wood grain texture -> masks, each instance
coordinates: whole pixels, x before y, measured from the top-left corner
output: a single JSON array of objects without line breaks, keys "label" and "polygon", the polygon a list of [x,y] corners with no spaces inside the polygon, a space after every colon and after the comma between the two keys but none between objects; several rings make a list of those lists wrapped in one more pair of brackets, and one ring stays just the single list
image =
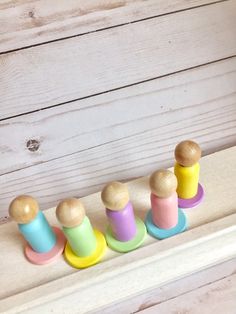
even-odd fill
[{"label": "wood grain texture", "polygon": [[[193,211],[186,211],[188,222],[189,230],[172,238],[161,241],[156,240],[148,236],[143,247],[133,252],[124,255],[108,250],[104,261],[94,267],[79,271],[69,267],[62,258],[52,266],[48,265],[40,267],[25,262],[22,250],[22,242],[15,223],[6,224],[0,227],[1,251],[5,258],[1,260],[1,281],[0,292],[3,299],[0,303],[0,310],[9,313],[24,311],[24,313],[56,311],[57,313],[66,312],[69,306],[71,313],[77,312],[79,307],[81,314],[93,310],[98,310],[112,304],[131,297],[131,298],[167,283],[183,277],[236,256],[235,238],[236,232],[235,184],[236,170],[231,168],[235,163],[235,147],[203,158],[202,163],[203,170],[201,181],[206,189],[206,197],[204,202]],[[136,213],[143,218],[150,206],[148,183],[148,177],[127,183]],[[86,197],[82,200],[86,207],[88,215],[95,226],[103,231],[107,225],[104,210],[99,193]],[[57,225],[55,214],[55,208],[46,211],[46,215],[51,223]],[[223,173],[220,167],[223,159],[226,163]],[[24,268],[24,272],[18,270]],[[158,276],[153,276],[154,272]]]},{"label": "wood grain texture", "polygon": [[104,0],[100,1],[96,0],[89,1],[77,0],[60,0],[60,3],[56,0],[43,0],[39,1],[33,0],[25,0],[15,1],[2,0],[0,4],[0,23],[1,27],[0,34],[0,53],[7,51],[67,37],[79,35],[118,25],[152,17],[198,6],[212,3],[218,1],[210,0],[177,0],[168,2],[165,0],[150,0],[146,1],[138,0],[114,0],[108,1]]},{"label": "wood grain texture", "polygon": [[0,108],[1,114],[0,119],[52,106],[126,86],[172,73],[231,56],[236,54],[236,38],[233,30],[236,28],[236,4],[235,0],[230,0],[212,5],[180,12],[173,15],[168,15],[110,29],[80,37],[73,38],[6,54],[0,56],[1,71],[0,76],[1,103]]},{"label": "wood grain texture", "polygon": [[[0,123],[1,154],[0,175],[0,210],[1,216],[6,216],[8,204],[18,194],[31,194],[40,200],[41,208],[45,209],[54,205],[63,197],[83,196],[101,189],[103,185],[112,180],[123,180],[149,174],[160,167],[172,166],[174,159],[174,148],[179,141],[188,138],[195,139],[201,146],[205,154],[236,144],[236,93],[236,57],[226,60],[159,79],[136,86],[83,100],[60,107],[54,108],[15,118]],[[38,140],[39,146],[32,145],[27,148],[27,143]]]},{"label": "wood grain texture", "polygon": [[235,314],[236,302],[236,274],[235,274],[228,277],[218,281],[185,294],[172,299],[139,312],[141,314],[167,314],[165,313],[172,314],[180,313],[193,314],[205,314],[220,313]]},{"label": "wood grain texture", "polygon": [[[137,313],[141,312],[146,309],[152,308],[169,300],[176,298],[176,300],[183,295],[185,296],[188,292],[191,292],[197,289],[204,287],[208,288],[211,283],[217,282],[222,279],[230,276],[236,273],[236,258],[228,261],[203,270],[191,275],[167,284],[160,287],[156,289],[152,289],[147,291],[132,298],[128,298],[117,304],[113,304],[109,306],[93,312],[90,314],[107,314],[114,313],[118,314],[131,313]],[[181,314],[188,314],[186,313],[180,311]],[[205,314],[204,310],[201,312]],[[155,313],[159,313],[157,310]],[[170,313],[168,310],[166,313]]]}]

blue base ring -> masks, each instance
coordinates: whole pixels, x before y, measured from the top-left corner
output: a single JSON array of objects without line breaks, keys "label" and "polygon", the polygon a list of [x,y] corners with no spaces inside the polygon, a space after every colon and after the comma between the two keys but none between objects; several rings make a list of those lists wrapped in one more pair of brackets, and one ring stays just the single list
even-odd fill
[{"label": "blue base ring", "polygon": [[187,229],[187,221],[186,216],[183,211],[179,208],[178,211],[178,223],[175,227],[168,229],[162,229],[157,227],[153,222],[152,217],[152,213],[150,209],[149,212],[148,211],[145,221],[146,227],[149,234],[154,237],[158,239],[163,239],[168,238],[184,231]]}]

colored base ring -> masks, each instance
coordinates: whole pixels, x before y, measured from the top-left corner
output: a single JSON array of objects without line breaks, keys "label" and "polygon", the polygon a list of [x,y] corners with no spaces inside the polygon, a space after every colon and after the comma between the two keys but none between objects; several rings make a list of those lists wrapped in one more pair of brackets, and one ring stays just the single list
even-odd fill
[{"label": "colored base ring", "polygon": [[199,182],[198,187],[198,191],[196,195],[192,198],[190,199],[186,199],[178,198],[178,206],[181,208],[191,208],[196,206],[200,203],[201,203],[204,197],[204,190],[201,184]]},{"label": "colored base ring", "polygon": [[187,220],[185,215],[183,211],[179,208],[178,211],[178,223],[175,227],[168,229],[162,229],[157,227],[153,222],[152,217],[152,213],[150,209],[149,212],[147,214],[145,222],[147,229],[148,233],[152,236],[158,239],[163,239],[168,238],[184,231],[187,227]]},{"label": "colored base ring", "polygon": [[94,229],[95,236],[97,241],[97,246],[95,250],[90,256],[82,257],[77,256],[72,250],[69,243],[67,242],[64,255],[66,260],[69,264],[75,268],[81,269],[82,268],[86,268],[95,264],[99,262],[105,253],[106,249],[107,248],[105,239],[103,234],[98,230]]},{"label": "colored base ring", "polygon": [[63,253],[66,241],[66,239],[62,231],[58,228],[57,227],[53,227],[53,229],[56,235],[57,239],[56,245],[48,252],[46,253],[38,253],[33,250],[28,243],[25,248],[25,255],[28,260],[33,264],[42,265],[50,263],[59,258],[62,253]]},{"label": "colored base ring", "polygon": [[145,225],[141,219],[137,217],[135,217],[137,230],[134,238],[128,241],[123,242],[116,239],[113,236],[110,226],[108,226],[105,235],[108,246],[113,250],[118,252],[125,253],[133,250],[137,248],[144,242],[146,235],[146,229]]}]

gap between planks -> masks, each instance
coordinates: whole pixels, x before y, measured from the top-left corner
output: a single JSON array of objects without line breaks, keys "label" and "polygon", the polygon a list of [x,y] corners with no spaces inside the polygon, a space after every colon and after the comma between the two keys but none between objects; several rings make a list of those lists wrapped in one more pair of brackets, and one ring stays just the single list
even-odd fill
[{"label": "gap between planks", "polygon": [[48,1],[43,0],[39,1],[24,1],[18,2],[13,6],[8,6],[0,3],[0,23],[2,26],[0,38],[1,45],[0,54],[12,52],[19,49],[23,49],[59,40],[64,40],[70,38],[119,26],[161,16],[216,3],[226,1],[224,0],[219,1],[203,0],[189,0],[191,1],[178,0],[173,3],[168,3],[164,0],[133,1],[131,0],[121,1],[115,0],[109,2],[105,1],[97,1],[85,2],[80,0],[76,1],[69,1],[61,0],[58,6],[58,1],[51,0],[49,5]]},{"label": "gap between planks", "polygon": [[[1,215],[4,216],[10,200],[18,194],[27,193],[38,198],[43,209],[53,206],[62,198],[66,196],[83,196],[96,191],[109,180],[125,180],[148,174],[160,167],[166,167],[173,164],[173,151],[176,144],[181,140],[191,138],[199,142],[205,154],[224,148],[235,145],[235,123],[236,115],[235,106],[236,58],[234,58],[143,84],[141,88],[134,86],[124,91],[119,91],[66,105],[68,106],[38,112],[28,116],[11,119],[10,123],[1,123],[0,133],[2,157],[0,171],[3,175],[0,178],[1,189],[0,200]],[[40,144],[38,151],[30,152],[26,147],[26,142],[31,139],[38,139]],[[106,115],[110,119],[103,119]]]},{"label": "gap between planks", "polygon": [[[4,118],[0,118],[0,122],[3,122],[7,120],[12,119],[19,117],[24,116],[35,113],[40,112],[43,110],[47,110],[54,109],[54,108],[62,106],[81,101],[89,99],[93,97],[95,97],[105,95],[109,93],[116,92],[118,91],[127,89],[147,83],[158,80],[158,79],[162,79],[169,76],[181,74],[183,72],[194,70],[203,67],[213,64],[218,63],[229,60],[233,60],[236,56],[236,55],[232,55],[225,58],[220,59],[201,64],[202,65],[193,66],[186,69],[181,70],[163,75],[149,79],[135,83],[112,89],[102,92],[79,98],[71,100],[61,103],[54,105],[49,106],[45,108],[41,108],[36,110],[28,111],[24,113],[19,113],[19,114]],[[93,105],[89,106],[93,108]],[[225,1],[229,1],[227,0],[222,0]]]},{"label": "gap between planks", "polygon": [[[228,123],[235,117],[234,112],[236,97],[235,85],[236,81],[236,57],[193,69],[167,77],[144,83],[140,86],[136,86],[87,99],[80,100],[64,106],[36,112],[30,115],[13,118],[8,122],[0,122],[0,133],[1,141],[0,150],[3,155],[0,167],[0,175],[40,163],[50,161],[76,153],[84,153],[88,150],[98,148],[102,145],[107,145],[124,140],[137,142],[137,137],[154,137],[151,133],[159,129],[155,139],[158,143],[158,133],[163,135],[163,140],[166,134],[161,130],[166,126],[170,126],[168,132],[174,137],[176,130],[171,134],[172,124],[177,126],[182,124],[181,120],[190,119],[191,123],[203,120],[208,122],[202,128],[214,131],[213,127],[216,126],[223,129],[224,118]],[[33,151],[27,148],[28,141],[37,141],[38,145]],[[223,123],[220,124],[221,114]],[[187,128],[191,136],[191,129]],[[209,114],[210,121],[207,119]]]},{"label": "gap between planks", "polygon": [[236,26],[235,9],[236,1],[230,0],[212,5],[180,12],[178,14],[163,16],[159,18],[146,20],[135,24],[130,24],[101,32],[92,33],[82,37],[69,39],[52,43],[47,45],[19,51],[6,55],[0,56],[2,66],[0,87],[2,91],[1,99],[4,106],[1,107],[1,119],[32,111],[49,107],[58,104],[100,93],[168,74],[235,55],[236,51],[236,42],[233,30]]}]

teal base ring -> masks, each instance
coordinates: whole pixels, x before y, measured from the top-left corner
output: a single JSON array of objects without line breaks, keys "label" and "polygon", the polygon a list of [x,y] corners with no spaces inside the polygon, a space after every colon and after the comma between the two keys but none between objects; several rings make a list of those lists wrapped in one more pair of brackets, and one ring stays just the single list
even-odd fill
[{"label": "teal base ring", "polygon": [[112,233],[110,226],[108,226],[106,231],[105,236],[107,243],[108,246],[113,250],[118,252],[125,253],[133,250],[139,247],[144,242],[147,233],[145,224],[144,223],[140,218],[136,217],[135,218],[137,230],[134,238],[128,241],[124,242],[115,239]]},{"label": "teal base ring", "polygon": [[153,222],[152,217],[152,213],[150,209],[149,212],[147,214],[145,222],[147,230],[147,231],[150,235],[158,239],[163,239],[168,238],[184,231],[187,229],[187,221],[186,216],[183,211],[179,208],[178,211],[178,223],[175,227],[168,229],[162,229],[157,227]]}]

